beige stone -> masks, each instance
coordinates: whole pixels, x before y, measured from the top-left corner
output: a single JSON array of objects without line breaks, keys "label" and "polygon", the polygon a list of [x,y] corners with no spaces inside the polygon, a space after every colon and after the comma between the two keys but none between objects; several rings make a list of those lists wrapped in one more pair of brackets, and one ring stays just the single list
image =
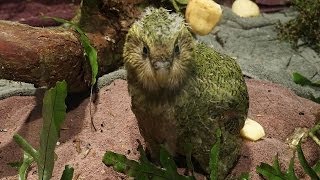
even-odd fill
[{"label": "beige stone", "polygon": [[245,122],[244,126],[241,130],[240,133],[242,137],[252,141],[256,141],[260,139],[265,136],[265,132],[262,126],[257,122],[251,119],[247,118]]},{"label": "beige stone", "polygon": [[236,14],[241,17],[251,17],[258,16],[260,15],[260,11],[258,5],[250,0],[236,0],[232,5],[232,11]]},{"label": "beige stone", "polygon": [[211,32],[214,27],[216,26],[220,19],[222,14],[222,10],[219,4],[216,3],[212,0],[190,0],[187,6],[185,15],[187,23],[190,25],[192,31],[197,34],[202,35],[206,35]]}]

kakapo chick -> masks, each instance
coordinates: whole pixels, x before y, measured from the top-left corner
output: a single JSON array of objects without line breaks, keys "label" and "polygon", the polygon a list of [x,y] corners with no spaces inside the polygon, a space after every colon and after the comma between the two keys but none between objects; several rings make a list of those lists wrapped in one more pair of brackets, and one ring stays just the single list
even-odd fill
[{"label": "kakapo chick", "polygon": [[144,13],[141,19],[134,23],[129,30],[124,47],[124,60],[127,71],[128,88],[131,98],[132,110],[137,119],[140,131],[145,140],[153,158],[159,158],[159,150],[161,143],[174,155],[186,155],[191,151],[192,156],[200,165],[203,170],[209,172],[209,158],[210,151],[217,139],[216,135],[217,129],[221,129],[221,147],[219,157],[219,179],[225,177],[237,159],[241,147],[240,130],[243,126],[247,115],[248,107],[248,95],[246,85],[241,71],[235,60],[225,55],[220,54],[207,46],[196,41],[188,30],[183,18],[179,14],[171,13],[165,9],[148,8]]}]

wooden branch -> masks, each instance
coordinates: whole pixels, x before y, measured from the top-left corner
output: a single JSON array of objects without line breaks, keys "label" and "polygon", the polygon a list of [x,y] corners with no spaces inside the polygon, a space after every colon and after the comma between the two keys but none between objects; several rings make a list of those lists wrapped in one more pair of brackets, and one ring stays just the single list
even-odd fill
[{"label": "wooden branch", "polygon": [[86,59],[85,60],[83,49],[74,32],[63,29],[38,28],[7,21],[0,21],[0,73],[0,77],[6,79],[31,83],[35,84],[37,86],[49,86],[54,85],[56,81],[66,79],[71,90],[83,90],[87,88],[90,82],[90,73]]},{"label": "wooden branch", "polygon": [[[43,86],[53,86],[57,80],[67,80],[70,92],[78,92],[88,90],[91,82],[91,69],[89,64],[84,55],[83,48],[78,38],[78,34],[71,29],[55,28],[39,28],[12,22],[4,21],[0,21],[0,79],[5,79],[33,83],[36,87]],[[144,0],[133,0],[129,1],[123,0],[84,0],[79,21],[79,25],[87,34],[91,42],[98,52],[99,75],[112,71],[121,65],[122,49],[126,33],[129,27],[140,14],[141,11],[136,4],[144,2]],[[113,7],[107,6],[112,3]]]}]

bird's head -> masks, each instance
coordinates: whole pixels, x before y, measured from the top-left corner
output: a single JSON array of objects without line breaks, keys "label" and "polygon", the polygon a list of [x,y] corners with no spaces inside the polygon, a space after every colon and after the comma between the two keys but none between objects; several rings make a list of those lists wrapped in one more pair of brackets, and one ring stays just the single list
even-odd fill
[{"label": "bird's head", "polygon": [[125,65],[128,71],[128,78],[131,76],[139,82],[143,87],[143,88],[151,91],[164,90],[176,90],[184,83],[191,69],[194,52],[195,43],[191,34],[188,30],[183,18],[179,15],[174,13],[170,14],[168,10],[162,8],[158,9],[152,8],[148,8],[143,15],[141,19],[134,23],[127,34],[126,41],[124,47],[124,59]]}]

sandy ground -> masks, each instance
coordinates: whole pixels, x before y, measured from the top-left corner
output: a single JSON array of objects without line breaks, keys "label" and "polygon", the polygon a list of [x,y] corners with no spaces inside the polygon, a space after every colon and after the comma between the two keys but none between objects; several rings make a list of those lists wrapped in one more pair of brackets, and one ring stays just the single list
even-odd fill
[{"label": "sandy ground", "polygon": [[[73,103],[73,109],[68,112],[66,120],[61,131],[60,144],[56,147],[56,152],[58,156],[55,166],[53,179],[60,179],[65,164],[72,165],[75,169],[75,179],[111,179],[127,179],[127,177],[114,171],[110,167],[106,167],[102,162],[102,157],[106,150],[110,150],[127,155],[128,158],[137,159],[139,155],[136,149],[138,144],[136,140],[139,139],[143,142],[134,116],[130,109],[130,97],[128,96],[126,80],[116,80],[112,84],[101,89],[96,96],[94,104],[94,122],[98,130],[97,132],[93,132],[90,125],[88,98],[75,105]],[[271,163],[276,153],[279,153],[281,165],[288,165],[289,161],[292,156],[292,152],[285,142],[287,137],[298,127],[311,127],[315,122],[315,118],[313,114],[320,109],[320,105],[297,96],[291,91],[281,86],[267,82],[252,80],[247,80],[250,98],[250,108],[249,117],[261,123],[266,132],[266,137],[262,140],[255,142],[245,141],[239,161],[233,170],[233,174],[238,174],[241,172],[250,172],[252,179],[259,179],[259,177],[255,172],[255,167],[262,162],[266,162]],[[41,103],[42,97],[23,97],[15,96],[0,101],[0,128],[6,132],[0,132],[0,179],[17,179],[17,170],[7,165],[7,163],[17,161],[22,157],[22,152],[12,139],[13,133],[18,133],[27,139],[30,143],[36,147],[38,146],[39,133],[41,126]],[[310,163],[314,163],[320,157],[320,153],[319,149],[314,142],[309,140],[304,144],[303,148]],[[36,167],[34,165],[29,173],[28,179],[37,179]],[[297,173],[301,174],[301,170],[297,169]]]}]

